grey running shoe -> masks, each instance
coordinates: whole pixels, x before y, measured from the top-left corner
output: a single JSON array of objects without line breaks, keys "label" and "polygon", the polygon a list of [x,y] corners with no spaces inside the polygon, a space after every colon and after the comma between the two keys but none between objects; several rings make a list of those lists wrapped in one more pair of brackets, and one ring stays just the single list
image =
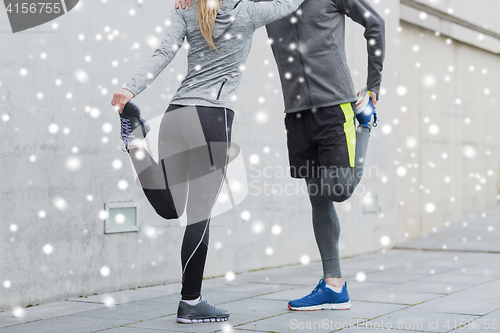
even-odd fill
[{"label": "grey running shoe", "polygon": [[196,305],[192,306],[182,301],[179,302],[177,317],[177,322],[182,323],[190,324],[191,323],[218,322],[227,321],[229,317],[229,313],[225,310],[219,309],[214,306],[201,297],[200,302]]}]

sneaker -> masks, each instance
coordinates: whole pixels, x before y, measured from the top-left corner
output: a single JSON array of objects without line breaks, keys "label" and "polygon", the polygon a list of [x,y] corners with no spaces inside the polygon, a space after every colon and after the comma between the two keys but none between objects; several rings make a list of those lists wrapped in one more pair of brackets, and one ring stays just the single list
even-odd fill
[{"label": "sneaker", "polygon": [[356,118],[360,124],[364,127],[369,127],[369,123],[373,114],[374,120],[373,127],[377,127],[377,114],[375,109],[373,106],[368,89],[366,87],[357,94],[356,111]]},{"label": "sneaker", "polygon": [[[121,139],[123,140],[122,149],[126,153],[128,150],[125,145],[135,145],[139,144],[141,139],[143,139],[150,130],[150,126],[145,120],[141,118],[140,109],[133,103],[129,101],[124,107],[123,111],[120,115],[121,127]],[[142,131],[142,138],[136,138],[133,132],[137,127],[141,127]]]},{"label": "sneaker", "polygon": [[229,313],[225,310],[219,309],[214,306],[201,297],[201,299],[199,303],[193,306],[186,303],[181,300],[179,304],[177,315],[177,322],[190,324],[191,323],[199,323],[218,322],[227,321],[229,317]]},{"label": "sneaker", "polygon": [[322,277],[316,287],[310,294],[302,298],[288,302],[288,307],[290,310],[301,311],[328,310],[347,310],[351,308],[351,304],[347,290],[347,284],[346,281],[340,293],[334,291],[326,286],[326,283]]}]

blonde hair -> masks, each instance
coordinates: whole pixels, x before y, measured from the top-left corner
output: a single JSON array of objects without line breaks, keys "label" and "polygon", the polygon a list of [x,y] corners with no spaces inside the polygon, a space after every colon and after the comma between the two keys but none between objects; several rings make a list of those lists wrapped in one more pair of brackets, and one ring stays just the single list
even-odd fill
[{"label": "blonde hair", "polygon": [[208,44],[210,48],[217,49],[214,44],[212,35],[215,23],[215,20],[221,5],[222,0],[198,0],[197,9],[197,22],[199,26],[200,30]]}]

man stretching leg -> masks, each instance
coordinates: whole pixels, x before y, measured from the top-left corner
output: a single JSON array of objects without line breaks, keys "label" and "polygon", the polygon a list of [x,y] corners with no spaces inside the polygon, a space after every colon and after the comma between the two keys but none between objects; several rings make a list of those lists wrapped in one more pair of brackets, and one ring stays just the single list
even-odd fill
[{"label": "man stretching leg", "polygon": [[[345,16],[365,27],[364,36],[367,40],[368,62],[368,74],[367,85],[372,104],[376,107],[379,94],[385,50],[385,22],[366,0],[306,0],[296,12],[280,20],[266,26],[274,56],[278,65],[284,98],[286,116],[285,121],[292,178],[306,179],[312,210],[314,232],[322,260],[324,274],[316,288],[308,296],[288,302],[288,307],[294,310],[347,309],[351,307],[347,289],[347,283],[343,284],[341,276],[338,245],[340,226],[333,202],[343,202],[351,196],[362,176],[366,152],[371,129],[376,119],[375,111],[355,115],[360,124],[356,131],[354,123],[356,95],[345,54]],[[177,0],[176,5],[185,8],[186,0]],[[186,1],[189,7],[192,0]]]}]

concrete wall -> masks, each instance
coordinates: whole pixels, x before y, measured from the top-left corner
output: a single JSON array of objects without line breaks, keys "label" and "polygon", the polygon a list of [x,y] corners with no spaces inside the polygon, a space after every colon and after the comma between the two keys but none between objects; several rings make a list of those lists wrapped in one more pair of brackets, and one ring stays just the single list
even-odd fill
[{"label": "concrete wall", "polygon": [[495,32],[500,33],[500,22],[498,21],[496,13],[500,6],[499,2],[496,0],[469,1],[465,0],[414,0],[416,1],[451,14],[454,16],[479,26],[486,28]]},{"label": "concrete wall", "polygon": [[[500,73],[500,56],[482,49],[461,42],[444,35],[402,21],[399,39],[399,110],[398,169],[401,175],[399,182],[399,199],[400,206],[398,223],[410,239],[418,237],[477,213],[498,203],[500,162],[499,135],[490,113],[499,106],[497,77]],[[484,13],[500,9],[500,4],[496,3],[494,7],[480,6],[476,12],[471,12],[471,20],[478,16],[477,12]],[[455,10],[461,10],[458,2],[451,1]]]},{"label": "concrete wall", "polygon": [[[139,8],[134,0],[80,3],[80,7],[54,21],[21,33],[10,34],[6,12],[0,12],[0,44],[4,45],[0,59],[0,133],[1,202],[0,211],[0,282],[0,310],[59,299],[162,283],[180,281],[180,245],[184,231],[176,220],[166,221],[157,216],[133,181],[131,166],[127,155],[120,150],[119,119],[110,104],[112,94],[125,83],[153,52],[154,42],[162,37],[173,1],[147,1]],[[247,71],[240,88],[233,140],[242,147],[251,186],[248,198],[234,210],[217,217],[212,222],[210,248],[205,276],[210,276],[300,262],[305,254],[311,261],[319,259],[311,224],[311,213],[307,197],[300,189],[304,182],[290,179],[286,170],[288,163],[283,121],[283,103],[276,66],[266,40],[265,29],[256,32],[253,50],[247,64]],[[386,92],[380,102],[381,124],[391,124],[393,130],[388,135],[378,130],[374,131],[367,160],[369,171],[361,184],[365,189],[378,194],[381,210],[378,214],[362,214],[362,196],[358,195],[348,202],[337,206],[342,223],[341,255],[345,256],[382,249],[381,236],[390,236],[386,247],[397,243],[403,235],[397,224],[397,179],[393,165],[396,158],[397,126],[392,123],[397,111],[397,51],[398,1],[376,1],[387,22],[387,58],[383,85]],[[182,49],[172,63],[148,89],[136,98],[146,118],[152,118],[165,110],[186,68],[186,50]],[[103,234],[103,220],[98,216],[106,203],[115,201],[139,201],[141,230],[137,233]],[[366,71],[365,44],[361,29],[348,21],[348,40],[349,60],[357,88],[364,87]],[[281,188],[289,185],[299,189],[296,195],[258,193],[256,189],[265,190],[264,180]],[[258,176],[265,166],[271,166],[272,177]],[[252,217],[245,222],[240,216],[243,211],[249,211]],[[125,180],[129,187],[121,190],[117,184]],[[270,231],[278,224],[282,231],[277,235]],[[249,158],[257,154],[259,162],[252,165]],[[109,276],[100,274],[103,267],[109,268]],[[265,254],[268,248],[274,249],[271,255]]]}]

